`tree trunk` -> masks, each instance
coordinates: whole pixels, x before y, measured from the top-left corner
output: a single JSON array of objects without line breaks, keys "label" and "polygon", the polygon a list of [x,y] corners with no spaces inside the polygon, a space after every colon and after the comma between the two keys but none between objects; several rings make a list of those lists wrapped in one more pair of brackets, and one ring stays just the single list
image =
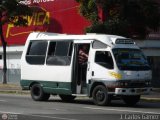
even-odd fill
[{"label": "tree trunk", "polygon": [[[7,44],[4,38],[3,33],[3,26],[1,22],[0,23],[0,35],[3,49],[3,67],[2,78],[2,82],[3,84],[7,84],[7,69],[6,56],[6,48]],[[0,18],[2,18],[2,15],[0,15]]]}]

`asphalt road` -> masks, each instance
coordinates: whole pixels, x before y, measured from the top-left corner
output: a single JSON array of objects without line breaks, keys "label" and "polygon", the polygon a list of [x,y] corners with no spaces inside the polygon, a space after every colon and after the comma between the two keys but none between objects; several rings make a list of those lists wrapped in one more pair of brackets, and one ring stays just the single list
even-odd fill
[{"label": "asphalt road", "polygon": [[50,101],[44,102],[36,102],[31,99],[30,96],[25,95],[0,95],[0,120],[53,120],[159,120],[160,118],[160,103],[156,102],[142,102],[144,101],[139,102],[136,106],[132,107],[127,107],[123,102],[119,101],[114,101],[108,106],[97,106],[93,104],[91,100],[87,99],[76,99],[74,102],[70,103],[66,103],[61,101],[60,98],[52,96],[49,100]]}]

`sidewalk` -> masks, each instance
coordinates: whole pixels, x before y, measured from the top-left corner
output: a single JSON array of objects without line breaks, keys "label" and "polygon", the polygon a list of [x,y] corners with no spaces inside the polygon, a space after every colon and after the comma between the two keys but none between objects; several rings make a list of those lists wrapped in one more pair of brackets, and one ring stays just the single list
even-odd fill
[{"label": "sidewalk", "polygon": [[[1,84],[0,82],[0,94],[30,94],[30,92],[28,91],[23,91],[20,86],[20,85],[13,84],[7,83],[9,84]],[[142,100],[149,101],[156,101],[154,102],[159,101],[160,103],[160,88],[153,88],[153,91],[148,95],[142,95],[141,98]]]},{"label": "sidewalk", "polygon": [[142,95],[141,98],[142,100],[151,101],[159,101],[160,103],[160,88],[153,88],[153,89],[149,95]]},{"label": "sidewalk", "polygon": [[0,83],[0,94],[12,94],[10,93],[15,94],[29,94],[29,91],[23,91],[20,86],[21,85],[13,84],[9,84],[11,83],[5,84]]}]

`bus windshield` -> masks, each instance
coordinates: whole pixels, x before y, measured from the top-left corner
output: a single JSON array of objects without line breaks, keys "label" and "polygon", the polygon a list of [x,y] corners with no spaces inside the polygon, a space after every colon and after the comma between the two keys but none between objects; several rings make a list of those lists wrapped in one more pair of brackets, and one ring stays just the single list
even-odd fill
[{"label": "bus windshield", "polygon": [[113,48],[113,52],[118,68],[121,70],[150,70],[150,67],[148,63],[147,59],[141,51],[142,50],[137,49],[119,48],[115,48],[114,50]]}]

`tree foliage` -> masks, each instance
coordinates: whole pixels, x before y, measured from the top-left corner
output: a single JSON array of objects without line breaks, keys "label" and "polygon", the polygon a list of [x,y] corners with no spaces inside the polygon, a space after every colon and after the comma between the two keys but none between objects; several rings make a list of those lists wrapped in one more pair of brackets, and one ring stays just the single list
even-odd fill
[{"label": "tree foliage", "polygon": [[[157,3],[156,0],[75,0],[80,3],[79,11],[82,16],[91,21],[92,25],[86,28],[86,32],[94,32],[112,34],[122,35],[128,37],[134,37],[143,39],[144,38],[148,35],[150,31],[155,31],[159,29],[160,23],[160,4]],[[98,10],[100,10],[100,8],[103,12],[105,17],[106,17],[104,21],[101,21],[99,18]]]},{"label": "tree foliage", "polygon": [[93,24],[97,23],[99,19],[98,16],[98,9],[96,4],[94,0],[75,0],[80,3],[79,10],[81,15],[85,17],[86,19],[90,20]]},{"label": "tree foliage", "polygon": [[6,23],[11,23],[17,26],[26,26],[27,24],[27,17],[24,16],[31,16],[32,14],[32,12],[30,8],[26,5],[20,3],[20,1],[24,1],[22,0],[1,0],[0,8],[0,12],[2,16],[1,17],[1,21],[0,21],[3,26]]}]

